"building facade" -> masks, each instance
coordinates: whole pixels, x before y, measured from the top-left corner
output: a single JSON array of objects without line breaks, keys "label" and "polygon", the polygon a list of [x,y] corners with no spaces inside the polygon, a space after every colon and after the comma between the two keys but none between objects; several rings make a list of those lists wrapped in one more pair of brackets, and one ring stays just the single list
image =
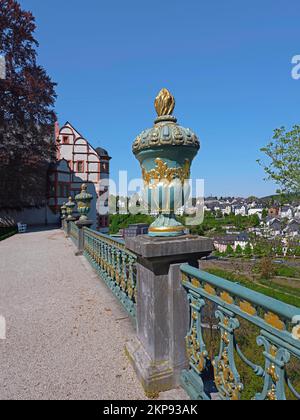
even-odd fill
[{"label": "building facade", "polygon": [[62,205],[67,201],[69,196],[75,197],[80,191],[82,183],[88,184],[88,191],[94,198],[90,214],[90,218],[95,221],[94,228],[102,232],[107,232],[109,224],[108,211],[108,187],[110,164],[110,158],[106,150],[99,148],[93,148],[89,142],[68,122],[64,126],[60,128],[56,126],[57,161],[50,169],[49,178],[49,206],[54,213],[58,214]]}]

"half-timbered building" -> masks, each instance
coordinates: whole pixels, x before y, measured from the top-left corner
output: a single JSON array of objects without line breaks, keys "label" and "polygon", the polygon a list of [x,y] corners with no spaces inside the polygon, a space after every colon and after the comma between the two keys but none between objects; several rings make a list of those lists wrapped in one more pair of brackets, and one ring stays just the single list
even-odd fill
[{"label": "half-timbered building", "polygon": [[69,196],[75,197],[80,191],[82,183],[88,184],[88,190],[94,197],[90,214],[90,218],[95,221],[95,228],[103,232],[107,232],[109,223],[108,216],[108,186],[110,158],[108,152],[101,148],[93,148],[86,138],[84,138],[68,121],[62,128],[56,127],[57,161],[50,170],[49,179],[49,205],[52,210],[57,213],[60,211],[60,207],[65,203]]}]

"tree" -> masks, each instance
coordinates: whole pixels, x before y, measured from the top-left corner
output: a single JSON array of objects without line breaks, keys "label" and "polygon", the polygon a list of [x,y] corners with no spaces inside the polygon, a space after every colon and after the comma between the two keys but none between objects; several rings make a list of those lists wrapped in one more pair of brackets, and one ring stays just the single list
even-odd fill
[{"label": "tree", "polygon": [[253,253],[252,248],[250,243],[248,242],[244,250],[244,253],[245,257],[250,258],[252,257]]},{"label": "tree", "polygon": [[242,256],[243,252],[243,250],[241,246],[239,245],[238,244],[235,250],[235,255],[238,257]]},{"label": "tree", "polygon": [[271,258],[267,257],[263,258],[262,258],[259,264],[259,266],[258,268],[262,279],[266,279],[268,280],[272,278],[275,274],[276,271],[273,263]]},{"label": "tree", "polygon": [[283,127],[275,130],[272,141],[265,147],[260,150],[266,154],[270,161],[268,164],[262,163],[260,159],[258,162],[264,169],[267,175],[267,179],[275,181],[279,186],[281,190],[277,191],[283,194],[292,193],[300,193],[300,125],[295,125],[290,132]]},{"label": "tree", "polygon": [[296,246],[295,249],[295,254],[294,252],[295,256],[300,257],[300,246]]},{"label": "tree", "polygon": [[225,255],[230,256],[232,256],[234,254],[234,250],[232,246],[230,245],[228,245],[226,249]]},{"label": "tree", "polygon": [[55,101],[55,85],[42,67],[37,64],[37,51],[38,43],[33,36],[36,28],[34,16],[29,12],[22,10],[19,3],[14,0],[0,0],[0,55],[5,56],[6,74],[5,79],[0,79],[0,187],[0,208],[20,208],[43,205],[46,199],[47,171],[50,163],[55,157],[55,145],[53,139],[54,132],[55,114],[53,108]]}]

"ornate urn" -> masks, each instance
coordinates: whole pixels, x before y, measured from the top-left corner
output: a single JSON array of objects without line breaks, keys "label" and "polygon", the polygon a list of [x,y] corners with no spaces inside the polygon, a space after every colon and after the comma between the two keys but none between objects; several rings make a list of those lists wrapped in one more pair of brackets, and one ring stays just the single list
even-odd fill
[{"label": "ornate urn", "polygon": [[175,100],[171,93],[166,89],[162,89],[155,101],[155,107],[158,115],[153,128],[143,131],[135,140],[133,146],[133,152],[140,163],[144,182],[143,199],[152,211],[159,213],[159,216],[149,228],[149,235],[152,236],[164,237],[184,235],[184,226],[176,220],[175,214],[176,210],[180,208],[188,197],[190,192],[188,187],[189,183],[191,165],[200,148],[200,144],[198,138],[192,131],[177,124],[177,120],[172,114],[175,107]]},{"label": "ornate urn", "polygon": [[81,193],[77,195],[76,195],[75,199],[77,203],[77,208],[80,215],[79,222],[85,222],[89,221],[87,216],[90,210],[91,206],[91,202],[93,198],[93,196],[87,192],[87,188],[88,188],[86,184],[82,184],[81,189]]},{"label": "ornate urn", "polygon": [[65,204],[67,216],[67,220],[71,221],[76,219],[73,218],[73,212],[76,205],[74,202],[72,197],[69,197],[69,201]]},{"label": "ornate urn", "polygon": [[67,212],[66,214],[67,207],[66,209],[66,203],[64,203],[61,207],[61,218],[63,221],[66,217]]}]

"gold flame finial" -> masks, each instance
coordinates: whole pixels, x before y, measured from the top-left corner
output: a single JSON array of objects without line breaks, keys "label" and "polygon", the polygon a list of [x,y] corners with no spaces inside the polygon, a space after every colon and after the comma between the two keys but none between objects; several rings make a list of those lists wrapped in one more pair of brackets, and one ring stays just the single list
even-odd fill
[{"label": "gold flame finial", "polygon": [[159,117],[163,116],[172,115],[173,112],[175,107],[175,99],[171,93],[165,88],[163,88],[158,95],[155,100],[155,108]]}]

